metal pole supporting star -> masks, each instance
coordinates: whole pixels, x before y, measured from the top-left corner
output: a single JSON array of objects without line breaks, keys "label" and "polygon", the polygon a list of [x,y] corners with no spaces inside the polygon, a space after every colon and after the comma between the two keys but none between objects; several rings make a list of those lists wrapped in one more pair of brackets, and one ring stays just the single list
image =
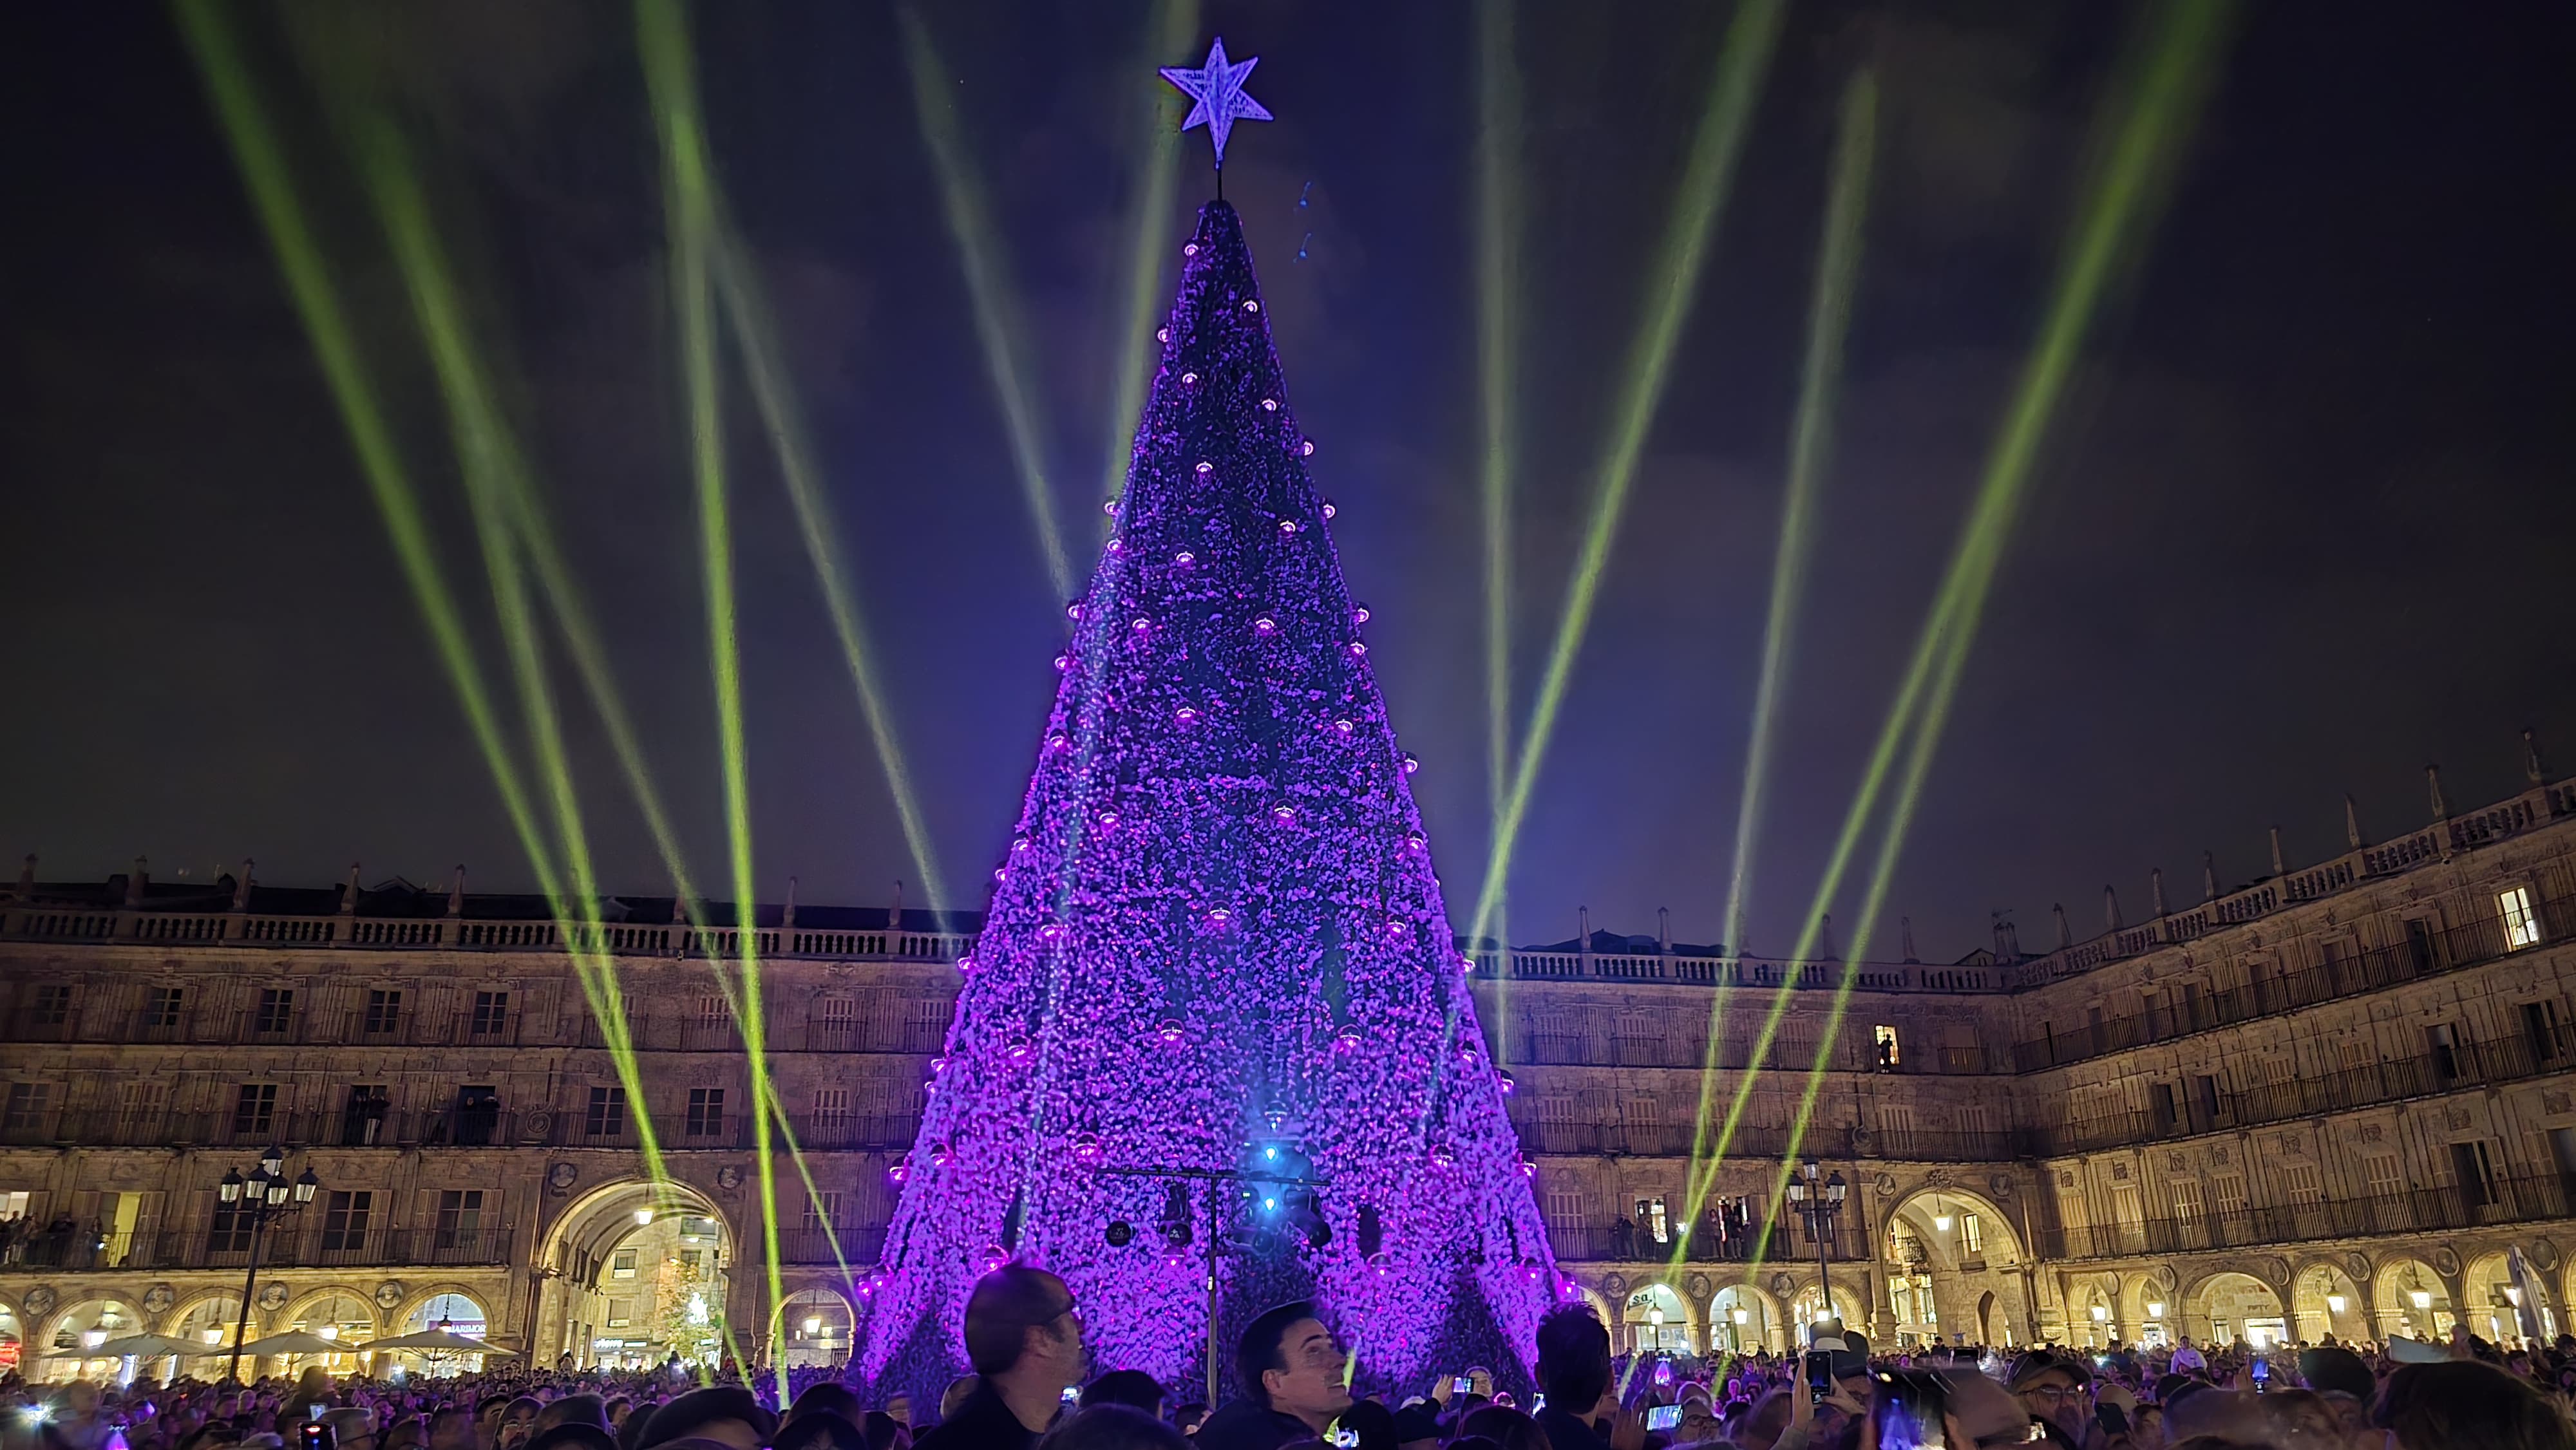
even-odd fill
[{"label": "metal pole supporting star", "polygon": [[1220,36],[1215,39],[1202,67],[1161,67],[1160,75],[1196,101],[1181,127],[1185,131],[1205,124],[1211,133],[1221,198],[1224,154],[1231,127],[1237,119],[1271,121],[1271,112],[1242,91],[1243,83],[1257,63],[1257,56],[1235,64],[1229,62]]}]

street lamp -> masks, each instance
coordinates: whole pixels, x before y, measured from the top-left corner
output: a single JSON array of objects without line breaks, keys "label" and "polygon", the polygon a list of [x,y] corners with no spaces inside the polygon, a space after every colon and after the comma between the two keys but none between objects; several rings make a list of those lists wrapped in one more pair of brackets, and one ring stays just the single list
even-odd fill
[{"label": "street lamp", "polygon": [[256,1283],[264,1235],[270,1224],[293,1215],[315,1200],[320,1181],[309,1167],[291,1182],[284,1176],[284,1153],[274,1145],[261,1154],[257,1168],[247,1177],[229,1170],[216,1187],[219,1203],[230,1210],[235,1227],[248,1215],[251,1233],[248,1265],[232,1353],[226,1377],[238,1385],[238,1369]]},{"label": "street lamp", "polygon": [[1802,1164],[1785,1189],[1792,1208],[1805,1219],[1811,1236],[1817,1246],[1823,1307],[1818,1323],[1830,1322],[1836,1316],[1831,1296],[1828,1252],[1835,1218],[1843,1208],[1849,1188],[1839,1170],[1825,1178],[1818,1162],[1812,1158]]}]

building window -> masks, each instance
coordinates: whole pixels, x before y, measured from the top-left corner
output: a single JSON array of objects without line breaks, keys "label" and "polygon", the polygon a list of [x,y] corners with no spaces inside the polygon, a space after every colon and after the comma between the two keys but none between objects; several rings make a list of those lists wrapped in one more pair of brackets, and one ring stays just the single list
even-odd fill
[{"label": "building window", "polygon": [[232,1131],[236,1137],[264,1137],[273,1129],[279,1088],[275,1083],[241,1084],[238,1090]]},{"label": "building window", "polygon": [[1636,1201],[1636,1224],[1654,1243],[1663,1244],[1670,1242],[1670,1229],[1665,1200],[1662,1196],[1639,1197]]},{"label": "building window", "polygon": [[0,1192],[0,1219],[23,1220],[28,1214],[31,1203],[31,1192],[24,1190]]},{"label": "building window", "polygon": [[608,1302],[606,1325],[611,1328],[622,1328],[631,1325],[634,1312],[635,1301],[631,1299],[612,1299]]},{"label": "building window", "polygon": [[2309,1204],[2321,1202],[2324,1196],[2319,1166],[2311,1162],[2283,1163],[2280,1178],[2286,1200],[2292,1203]]},{"label": "building window", "polygon": [[321,1244],[322,1250],[355,1252],[363,1247],[372,1208],[372,1191],[331,1191],[326,1199]]},{"label": "building window", "polygon": [[148,993],[142,1021],[144,1028],[165,1030],[176,1028],[180,1022],[184,991],[177,987],[154,987]]},{"label": "building window", "polygon": [[388,1036],[398,1032],[403,994],[400,990],[369,990],[363,1021],[363,1032],[370,1036]]},{"label": "building window", "polygon": [[721,1027],[728,1019],[729,1015],[723,996],[702,995],[696,999],[696,1021],[701,1028]]},{"label": "building window", "polygon": [[950,1015],[948,1003],[939,1000],[917,1001],[909,1003],[907,1025],[907,1050],[918,1052],[935,1052],[941,1047]]},{"label": "building window", "polygon": [[254,1217],[246,1204],[217,1202],[210,1221],[207,1248],[212,1253],[243,1253],[250,1249],[253,1231]]},{"label": "building window", "polygon": [[2204,1217],[2205,1203],[2202,1184],[2196,1179],[2179,1179],[2171,1182],[2170,1191],[2174,1217],[2184,1224],[2196,1224]]},{"label": "building window", "polygon": [[2364,1177],[2370,1196],[2377,1198],[2394,1197],[2406,1191],[2400,1158],[2394,1154],[2375,1154],[2363,1158]]},{"label": "building window", "polygon": [[261,1035],[283,1034],[288,1031],[292,1023],[295,993],[293,989],[268,988],[260,989],[257,1009],[254,1015],[253,1031]]},{"label": "building window", "polygon": [[1981,1257],[1983,1252],[1983,1235],[1981,1218],[1976,1212],[1964,1212],[1961,1217],[1961,1248],[1967,1257]]},{"label": "building window", "polygon": [[484,1199],[483,1190],[452,1190],[440,1192],[436,1223],[437,1247],[446,1250],[469,1246],[480,1233]]},{"label": "building window", "polygon": [[690,1281],[694,1281],[700,1277],[704,1252],[697,1249],[682,1249],[678,1255],[682,1279]]},{"label": "building window", "polygon": [[1883,1071],[1894,1071],[1901,1061],[1897,1029],[1892,1025],[1880,1024],[1872,1027],[1872,1036],[1875,1047],[1877,1069]]},{"label": "building window", "polygon": [[4,1116],[0,1116],[0,1130],[13,1138],[23,1138],[41,1132],[52,1103],[52,1084],[39,1082],[14,1082],[9,1085]]},{"label": "building window", "polygon": [[623,1087],[619,1086],[594,1086],[589,1089],[584,1128],[586,1136],[593,1138],[616,1138],[625,1133],[626,1107]]},{"label": "building window", "polygon": [[1544,1217],[1551,1230],[1581,1228],[1584,1220],[1583,1198],[1579,1190],[1549,1189],[1544,1198]]},{"label": "building window", "polygon": [[842,1195],[836,1191],[819,1191],[806,1199],[802,1227],[808,1233],[829,1229],[843,1221],[841,1215]]},{"label": "building window", "polygon": [[611,1264],[611,1278],[633,1280],[638,1274],[638,1250],[631,1248],[620,1248],[613,1253]]},{"label": "building window", "polygon": [[30,1025],[37,1027],[60,1028],[69,1021],[73,988],[68,984],[49,983],[36,986],[32,996]]},{"label": "building window", "polygon": [[510,994],[506,991],[478,991],[475,996],[471,1025],[472,1035],[479,1037],[502,1035],[506,1030]]},{"label": "building window", "polygon": [[2211,1203],[2220,1214],[2232,1214],[2244,1212],[2248,1203],[2246,1181],[2240,1173],[2213,1174],[2209,1182]]},{"label": "building window", "polygon": [[373,1146],[382,1139],[384,1123],[390,1110],[390,1097],[387,1087],[381,1084],[352,1084],[344,1104],[342,1130],[342,1146]]},{"label": "building window", "polygon": [[2473,1207],[2485,1207],[2499,1202],[2499,1186],[2489,1144],[2485,1139],[2451,1143],[2455,1172],[2466,1202]]},{"label": "building window", "polygon": [[684,1131],[691,1137],[720,1137],[724,1129],[724,1088],[701,1088],[689,1090]]},{"label": "building window", "polygon": [[2525,886],[2516,886],[2499,893],[2498,901],[2505,928],[2507,949],[2517,949],[2539,944],[2542,938],[2539,923],[2530,891]]}]

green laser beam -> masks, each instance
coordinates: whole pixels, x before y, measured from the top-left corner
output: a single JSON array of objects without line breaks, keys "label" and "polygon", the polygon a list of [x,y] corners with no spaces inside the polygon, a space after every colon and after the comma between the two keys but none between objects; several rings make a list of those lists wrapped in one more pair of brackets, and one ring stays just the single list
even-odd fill
[{"label": "green laser beam", "polygon": [[[611,735],[619,761],[684,904],[697,896],[659,796],[642,766],[641,752],[579,594],[563,566],[521,452],[486,381],[427,207],[395,133],[379,115],[352,119],[345,128],[360,139],[363,166],[408,286],[450,413],[475,519],[528,713],[530,735],[537,740],[582,915],[577,942],[604,943],[597,891],[568,763],[521,581],[521,550],[540,559],[541,586],[579,662],[579,671]],[[783,1146],[811,1198],[817,1191],[811,1169],[768,1073],[754,1072],[755,1110],[773,1114]],[[641,1072],[626,1032],[619,1031],[611,1044],[622,1051],[621,1080],[631,1099],[642,1095]],[[603,984],[614,981],[614,956],[575,945],[574,954]],[[708,961],[728,1011],[740,1019],[744,1008],[717,955]],[[825,1223],[826,1238],[846,1277],[849,1270],[834,1227]],[[611,1009],[623,1029],[622,1000],[604,992]]]},{"label": "green laser beam", "polygon": [[[1180,131],[1170,118],[1172,90],[1158,87],[1137,109],[1138,184],[1127,219],[1128,261],[1109,354],[1117,358],[1105,437],[1103,499],[1116,499],[1123,491],[1154,353],[1151,332],[1162,293],[1158,284],[1168,250],[1162,234],[1172,212]],[[1199,0],[1157,0],[1144,35],[1148,57],[1137,65],[1140,74],[1161,59],[1178,53],[1198,32]]]},{"label": "green laser beam", "polygon": [[927,817],[911,775],[856,596],[848,581],[853,576],[838,541],[840,536],[769,307],[752,260],[732,227],[721,225],[721,212],[710,246],[715,276],[752,395],[775,452],[803,542],[881,764],[925,899],[934,903],[947,900]]},{"label": "green laser beam", "polygon": [[[2074,363],[2116,271],[2142,245],[2217,75],[2216,56],[2234,14],[2228,0],[2183,0],[2158,10],[2133,82],[2116,87],[2105,108],[2113,141],[2088,183],[2035,347],[2024,363],[1934,609],[1922,632],[1897,704],[1882,731],[1861,795],[1848,818],[1816,906],[1829,903],[1899,741],[1920,709],[1898,794],[1882,838],[1852,959],[1857,964],[1879,912],[2010,531]],[[1806,1086],[1786,1163],[1793,1159],[1821,1083],[1822,1066],[1847,1007],[1857,968],[1846,967]],[[1715,1149],[1693,1180],[1687,1211],[1695,1218],[1753,1085],[1748,1072]],[[1766,1049],[1791,988],[1783,985],[1754,1057]],[[1812,949],[1814,927],[1809,927],[1793,962]]]},{"label": "green laser beam", "polygon": [[[1822,250],[1813,286],[1800,390],[1792,427],[1789,465],[1740,799],[1723,939],[1741,956],[1753,855],[1773,740],[1815,528],[1817,500],[1828,461],[1845,343],[1862,250],[1875,136],[1877,91],[1874,76],[1864,69],[1846,87],[1832,164]],[[1711,1000],[1708,1049],[1701,1077],[1696,1122],[1704,1128],[1714,1107],[1732,984],[1721,980]]]},{"label": "green laser beam", "polygon": [[[452,594],[443,577],[408,471],[404,468],[335,289],[303,213],[279,147],[225,18],[209,0],[175,0],[174,10],[299,313],[405,577],[509,816],[557,920],[573,922],[533,810],[504,740]],[[646,1103],[635,1084],[621,1075],[635,1108],[640,1150],[650,1179],[668,1181]],[[624,1024],[612,998],[605,1012],[594,994],[592,1004],[612,1042],[623,1038]],[[575,944],[568,942],[587,996],[595,987]]]},{"label": "green laser beam", "polygon": [[1469,938],[1482,939],[1498,908],[1518,831],[1565,696],[1648,432],[1668,380],[1669,362],[1690,309],[1780,32],[1784,0],[1743,0],[1729,26],[1674,210],[1658,252],[1639,327],[1627,359],[1610,441],[1598,470],[1597,490],[1561,615],[1490,851]]},{"label": "green laser beam", "polygon": [[[711,673],[716,697],[728,858],[736,907],[742,1003],[738,1021],[755,1074],[767,1074],[766,1047],[752,857],[730,521],[723,466],[716,360],[714,297],[709,257],[714,228],[710,156],[706,147],[686,28],[676,0],[636,0],[638,38],[661,146],[672,277],[698,512]],[[772,1306],[783,1301],[771,1114],[754,1109],[754,1149],[762,1204],[765,1286]],[[789,1390],[784,1355],[775,1362],[781,1400]]]},{"label": "green laser beam", "polygon": [[917,117],[933,161],[947,228],[964,270],[974,320],[1032,522],[1058,599],[1070,597],[1075,587],[1044,463],[1044,430],[1034,389],[1028,385],[1026,331],[995,240],[998,236],[949,98],[954,86],[917,11],[907,5],[898,11]]},{"label": "green laser beam", "polygon": [[[1477,7],[1479,123],[1476,163],[1479,394],[1482,430],[1480,501],[1482,519],[1489,828],[1497,838],[1503,833],[1511,745],[1510,604],[1512,551],[1511,504],[1516,458],[1514,391],[1520,328],[1517,307],[1522,206],[1517,171],[1521,156],[1521,86],[1513,47],[1513,0],[1490,0]],[[1507,951],[1511,938],[1507,881],[1495,891],[1494,926]],[[1497,982],[1497,1019],[1508,1021],[1508,971]],[[1509,1032],[1497,1033],[1497,1062],[1508,1059]]]}]

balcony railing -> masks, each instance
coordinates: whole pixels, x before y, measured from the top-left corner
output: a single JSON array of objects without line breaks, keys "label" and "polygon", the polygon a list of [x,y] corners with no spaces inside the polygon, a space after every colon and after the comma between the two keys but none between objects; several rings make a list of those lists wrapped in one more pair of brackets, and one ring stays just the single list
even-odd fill
[{"label": "balcony railing", "polygon": [[[1818,1246],[1807,1235],[1802,1221],[1786,1214],[1770,1223],[1754,1222],[1747,1231],[1723,1236],[1707,1223],[1687,1235],[1675,1224],[1661,1242],[1641,1227],[1549,1225],[1548,1234],[1555,1257],[1562,1262],[1656,1263],[1679,1258],[1694,1263],[1747,1263],[1759,1256],[1764,1262],[1813,1263]],[[1833,1263],[1851,1263],[1864,1256],[1862,1237],[1847,1221],[1837,1223],[1827,1251]],[[1761,1249],[1766,1228],[1769,1234],[1768,1250]]]},{"label": "balcony railing", "polygon": [[[2538,949],[2540,942],[2512,945],[2501,917],[2489,917],[2438,933],[2429,933],[2308,968],[2181,1000],[2152,1010],[2069,1028],[2016,1044],[2013,1055],[2017,1073],[2044,1070],[2468,968],[2520,951]],[[2553,900],[2541,904],[2542,943],[2576,937],[2576,903]]]},{"label": "balcony railing", "polygon": [[2494,1085],[2576,1070],[2576,1026],[2562,1025],[2540,1040],[2528,1035],[2460,1043],[2428,1053],[2206,1097],[2185,1093],[2171,1110],[2128,1111],[2033,1128],[2027,1134],[2028,1150],[2041,1157],[2104,1149],[2266,1124],[2367,1107],[2471,1087]]},{"label": "balcony railing", "polygon": [[[1586,1033],[1529,1031],[1515,1037],[1518,1053],[1511,1065],[1673,1068],[1697,1071],[1707,1066],[1706,1044],[1661,1037],[1611,1035],[1597,1039]],[[1990,1064],[1982,1047],[1926,1049],[1901,1059],[1894,1067],[1881,1067],[1871,1049],[1856,1041],[1839,1045],[1826,1064],[1829,1070],[1853,1072],[1892,1072],[1905,1074],[1982,1075],[2006,1071],[2000,1064]],[[1754,1058],[1750,1042],[1728,1041],[1722,1047],[1716,1067],[1729,1071],[1772,1070],[1806,1072],[1814,1065],[1814,1043],[1782,1039],[1776,1038],[1761,1058]]]},{"label": "balcony railing", "polygon": [[[304,1221],[269,1231],[261,1240],[260,1255],[263,1267],[395,1267],[421,1265],[488,1266],[510,1263],[512,1231],[507,1226],[443,1229],[363,1226],[335,1231],[316,1221],[318,1211],[309,1211]],[[201,1227],[192,1229],[152,1229],[102,1235],[79,1232],[58,1235],[42,1230],[12,1248],[8,1268],[127,1271],[246,1267],[250,1256],[248,1234],[217,1234]]]},{"label": "balcony railing", "polygon": [[[883,1225],[839,1228],[829,1235],[820,1226],[800,1226],[793,1230],[781,1230],[778,1262],[790,1265],[847,1265],[854,1269],[876,1263],[881,1255],[887,1230]],[[746,1243],[745,1249],[758,1252]]]},{"label": "balcony railing", "polygon": [[2576,1177],[2550,1175],[2419,1189],[2389,1195],[2277,1205],[2147,1220],[2135,1223],[2049,1227],[2037,1230],[2039,1255],[2051,1259],[2086,1259],[2244,1248],[2306,1241],[2418,1232],[2454,1230],[2566,1218],[2576,1206]]}]

